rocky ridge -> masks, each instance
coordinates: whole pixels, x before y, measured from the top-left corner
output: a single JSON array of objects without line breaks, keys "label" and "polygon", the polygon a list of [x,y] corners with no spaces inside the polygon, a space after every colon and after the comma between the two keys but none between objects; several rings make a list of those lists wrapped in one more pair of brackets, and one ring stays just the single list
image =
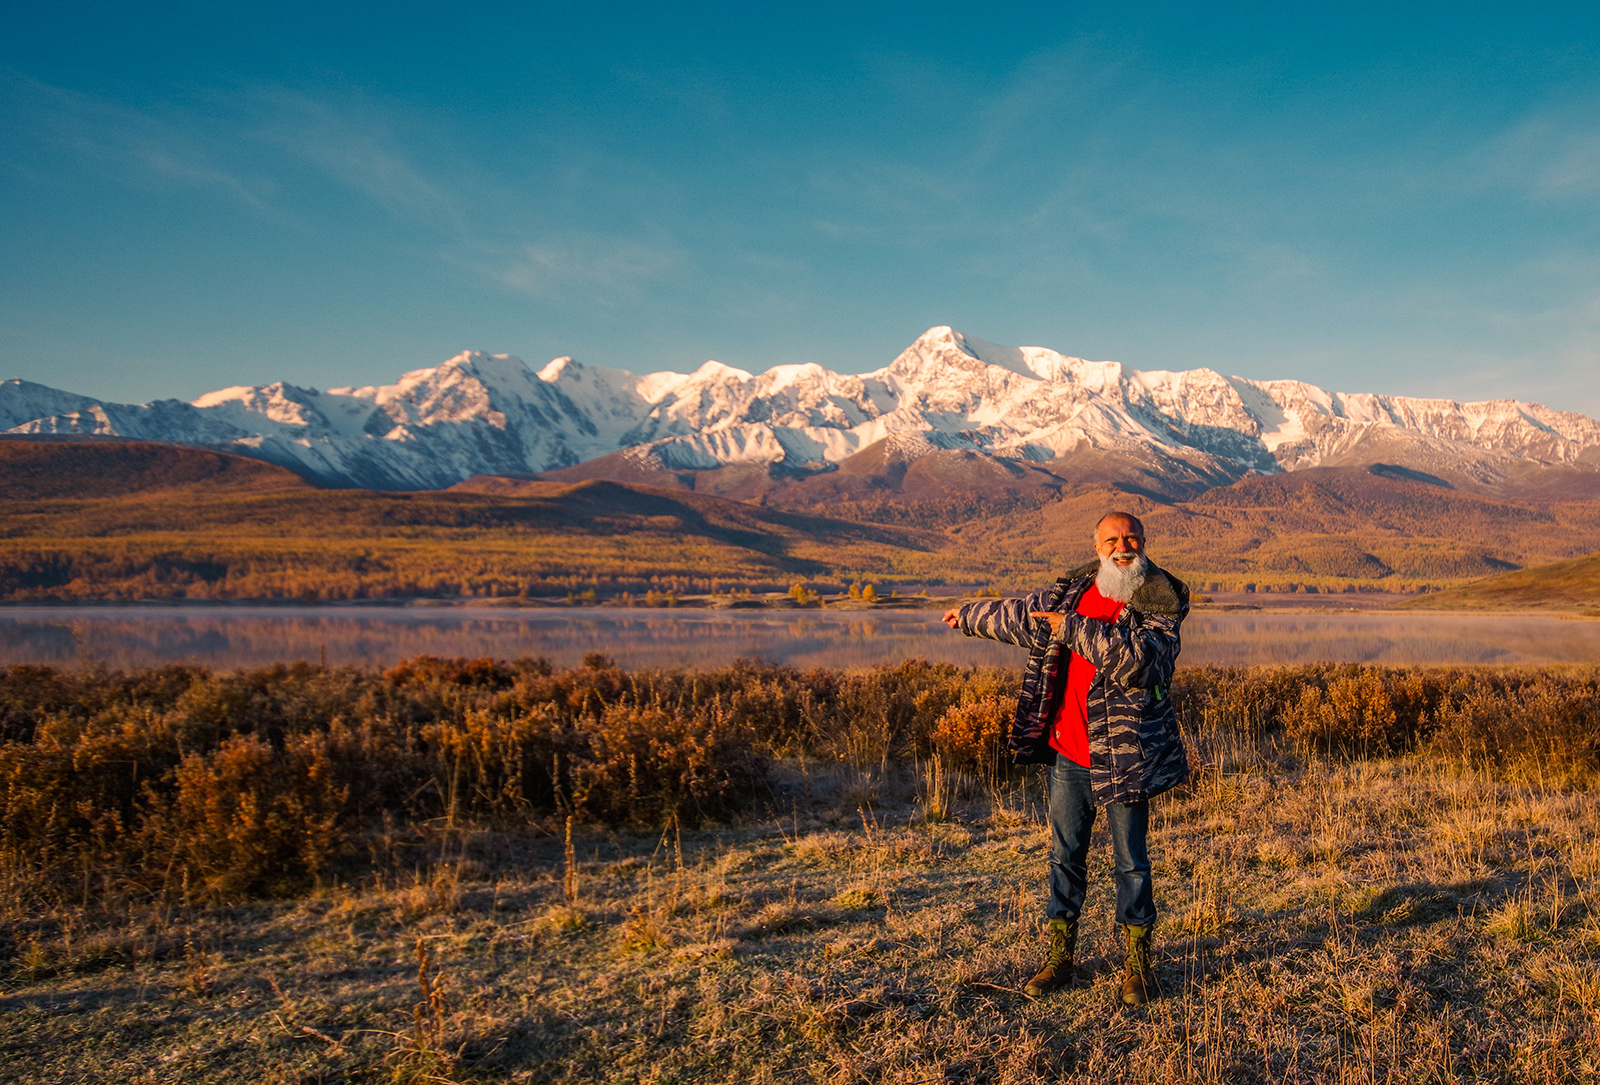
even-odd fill
[{"label": "rocky ridge", "polygon": [[1294,380],[1252,381],[1207,370],[1138,371],[1114,362],[1084,360],[1039,347],[1004,347],[937,326],[922,335],[886,368],[858,375],[836,373],[816,364],[782,365],[757,375],[710,361],[692,373],[636,374],[558,358],[536,372],[513,356],[465,352],[436,367],[414,370],[392,385],[319,390],[282,383],[221,389],[188,403],[170,399],[136,406],[107,403],[20,380],[0,383],[0,429],[15,435],[102,435],[202,445],[278,463],[324,485],[396,489],[439,489],[478,474],[523,475],[568,468],[610,456],[641,470],[693,472],[740,465],[795,477],[830,472],[870,448],[883,461],[898,463],[956,449],[1043,467],[1069,478],[1077,465],[1117,463],[1191,493],[1247,476],[1312,467],[1386,463],[1435,474],[1488,481],[1527,463],[1600,468],[1600,423],[1586,416],[1510,399],[1475,403],[1329,391]]}]

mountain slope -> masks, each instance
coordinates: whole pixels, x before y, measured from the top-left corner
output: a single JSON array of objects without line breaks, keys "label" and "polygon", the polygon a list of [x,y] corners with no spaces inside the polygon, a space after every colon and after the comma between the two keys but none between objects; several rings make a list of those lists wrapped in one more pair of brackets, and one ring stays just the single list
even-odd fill
[{"label": "mountain slope", "polygon": [[249,458],[194,448],[115,439],[58,441],[13,437],[0,439],[0,500],[43,500],[55,498],[101,498],[120,499],[160,491],[228,494],[284,490],[305,492],[313,488],[293,472]]},{"label": "mountain slope", "polygon": [[1600,503],[1576,501],[1540,509],[1409,477],[1389,466],[1360,468],[1320,468],[1249,478],[1186,502],[1164,502],[1114,489],[1084,489],[1029,507],[1004,507],[966,517],[950,526],[952,545],[1018,568],[1062,569],[1085,559],[1091,525],[1102,512],[1118,507],[1139,515],[1147,526],[1150,554],[1159,563],[1195,580],[1201,590],[1286,589],[1337,591],[1356,588],[1407,591],[1488,576],[1528,565],[1571,558],[1600,549]]},{"label": "mountain slope", "polygon": [[[717,582],[786,586],[797,578],[880,576],[884,570],[914,569],[944,542],[941,534],[769,509],[707,495],[597,481],[570,484],[492,479],[451,490],[407,493],[315,489],[283,469],[210,451],[133,443],[0,440],[0,467],[25,467],[0,497],[0,600],[200,599],[434,597],[548,595],[596,584],[607,592],[655,585],[707,591]],[[90,486],[97,461],[108,480]]]},{"label": "mountain slope", "polygon": [[[1152,556],[1202,590],[1417,590],[1600,551],[1600,503],[1571,501],[1528,507],[1395,467],[1321,468],[1249,478],[1186,502],[1166,502],[1114,489],[1067,486],[1037,466],[961,449],[899,459],[892,445],[795,487],[819,485],[858,475],[892,478],[918,514],[855,520],[880,490],[834,490],[796,508],[772,501],[790,490],[768,490],[765,505],[681,487],[482,476],[438,492],[318,490],[281,468],[211,450],[110,439],[10,438],[0,442],[0,599],[323,598],[550,595],[595,585],[603,594],[650,585],[706,590],[712,585],[872,579],[882,587],[943,583],[1033,587],[1086,558],[1094,520],[1109,508],[1127,508],[1146,519]],[[741,464],[699,474],[729,488],[767,478]]]},{"label": "mountain slope", "polygon": [[1414,582],[1447,581],[1486,576],[1530,563],[1570,557],[1600,547],[1600,517],[1594,504],[1542,509],[1456,489],[1386,465],[1357,468],[1316,468],[1244,480],[1232,486],[1214,489],[1179,507],[1154,509],[1147,518],[1152,536],[1185,567],[1221,574],[1250,574],[1267,580],[1394,579]]},{"label": "mountain slope", "polygon": [[1441,610],[1528,610],[1582,611],[1600,617],[1600,552],[1578,558],[1505,573],[1440,592],[1423,595],[1395,605],[1395,609]]},{"label": "mountain slope", "polygon": [[[835,471],[887,439],[903,459],[922,459],[943,452],[975,453],[1022,467],[1037,465],[1072,486],[1105,481],[1168,499],[1185,497],[1259,473],[1384,462],[1485,489],[1503,485],[1529,463],[1600,473],[1600,423],[1577,414],[1514,401],[1474,403],[1330,392],[1296,381],[1250,381],[1209,370],[1138,371],[1033,347],[1001,347],[936,326],[879,371],[842,375],[815,364],[779,366],[757,375],[710,361],[692,373],[634,374],[558,358],[536,373],[511,356],[465,352],[439,366],[406,373],[395,385],[319,390],[281,383],[223,389],[186,404],[172,399],[138,406],[108,404],[17,380],[0,384],[0,425],[14,433],[113,435],[220,447],[285,466],[324,485],[398,489],[442,488],[479,474],[519,475],[550,471],[699,487],[697,473],[739,469],[712,487],[749,496],[797,478]],[[890,489],[904,489],[898,466],[888,462]],[[986,486],[984,473],[970,473],[972,486]]]}]

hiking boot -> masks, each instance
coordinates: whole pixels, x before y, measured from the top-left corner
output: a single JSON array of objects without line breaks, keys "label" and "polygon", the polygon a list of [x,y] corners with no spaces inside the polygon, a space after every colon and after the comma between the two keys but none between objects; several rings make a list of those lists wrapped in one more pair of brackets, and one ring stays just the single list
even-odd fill
[{"label": "hiking boot", "polygon": [[1121,988],[1121,999],[1124,1004],[1132,1006],[1144,1005],[1153,997],[1159,993],[1157,981],[1151,967],[1151,944],[1152,926],[1128,926],[1124,927],[1125,939],[1125,974]]},{"label": "hiking boot", "polygon": [[1073,976],[1073,963],[1077,931],[1077,919],[1069,920],[1051,920],[1049,928],[1050,940],[1045,961],[1041,970],[1030,979],[1025,987],[1025,994],[1037,997],[1071,984]]}]

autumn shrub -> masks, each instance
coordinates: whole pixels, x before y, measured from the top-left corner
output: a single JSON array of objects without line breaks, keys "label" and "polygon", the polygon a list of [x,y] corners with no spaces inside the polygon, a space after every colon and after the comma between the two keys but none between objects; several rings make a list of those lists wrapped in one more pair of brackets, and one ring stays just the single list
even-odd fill
[{"label": "autumn shrub", "polygon": [[1432,709],[1437,707],[1440,692],[1439,683],[1419,670],[1405,669],[1389,670],[1352,665],[1311,671],[1304,677],[1299,698],[1284,708],[1281,718],[1287,735],[1303,748],[1369,754],[1397,753],[1411,748],[1427,731]]},{"label": "autumn shrub", "polygon": [[1299,700],[1305,685],[1306,668],[1201,666],[1180,668],[1173,677],[1171,692],[1182,730],[1189,736],[1207,736],[1222,733],[1257,739],[1282,731],[1284,710]]},{"label": "autumn shrub", "polygon": [[146,786],[136,838],[147,870],[162,869],[180,875],[182,896],[229,900],[265,895],[285,895],[307,886],[341,849],[348,820],[350,789],[336,780],[325,745],[314,735],[299,735],[279,751],[256,735],[234,735],[209,756],[187,754],[171,775],[170,788]]},{"label": "autumn shrub", "polygon": [[[335,717],[325,729],[315,729],[293,737],[280,746],[271,746],[273,764],[269,772],[279,774],[277,785],[306,793],[300,800],[310,810],[311,796],[338,795],[339,825],[346,836],[340,855],[350,853],[364,829],[387,820],[401,824],[433,820],[443,812],[436,758],[419,739],[416,729],[387,716],[350,719]],[[308,860],[303,873],[314,874],[322,860]],[[222,751],[213,749],[205,757],[215,758]]]},{"label": "autumn shrub", "polygon": [[0,851],[11,868],[37,874],[43,885],[68,877],[87,883],[126,866],[134,850],[130,844],[145,809],[142,803],[148,785],[174,771],[182,758],[183,726],[169,718],[142,711],[121,718],[106,714],[87,720],[64,713],[40,720],[32,740],[0,743]]},{"label": "autumn shrub", "polygon": [[1521,669],[1313,664],[1299,667],[1205,667],[1180,670],[1174,679],[1173,694],[1185,735],[1213,745],[1234,736],[1253,742],[1279,735],[1301,752],[1348,757],[1383,756],[1412,752],[1486,766],[1541,762],[1584,772],[1600,769],[1600,673],[1593,669]]},{"label": "autumn shrub", "polygon": [[917,659],[893,665],[883,665],[867,671],[845,673],[839,677],[835,712],[826,733],[816,736],[817,752],[863,767],[930,754],[934,727],[944,711],[959,700],[962,669],[950,664],[933,664]]},{"label": "autumn shrub", "polygon": [[0,669],[0,741],[31,741],[37,724],[46,717],[69,717],[84,721],[109,710],[146,709],[158,712],[168,710],[197,677],[209,673],[200,668],[179,665],[129,672],[106,672],[94,667],[71,671],[33,665],[17,665]]},{"label": "autumn shrub", "polygon": [[[425,655],[406,660],[383,672],[383,678],[392,685],[420,687],[437,682],[448,685],[466,687],[509,688],[514,682],[520,668],[501,661],[487,658],[443,657]],[[549,665],[539,661],[530,668],[550,674]]]},{"label": "autumn shrub", "polygon": [[740,659],[727,666],[711,670],[637,672],[630,677],[630,699],[638,703],[651,703],[671,706],[674,711],[719,711],[728,724],[748,727],[755,742],[778,757],[813,752],[835,728],[839,685],[837,672],[819,669],[802,672],[792,666]]},{"label": "autumn shrub", "polygon": [[453,820],[460,816],[499,819],[533,817],[562,805],[556,784],[563,759],[570,765],[581,746],[577,736],[566,737],[555,705],[546,702],[510,717],[469,709],[459,720],[443,719],[424,726],[418,734],[432,755],[428,760],[436,782],[434,793],[442,798],[447,816]]},{"label": "autumn shrub", "polygon": [[212,728],[216,745],[232,734],[254,734],[280,746],[288,736],[326,729],[335,718],[359,718],[382,714],[388,706],[391,685],[352,668],[327,668],[300,662],[226,674],[198,673],[172,706],[189,719]]},{"label": "autumn shrub", "polygon": [[613,705],[582,728],[582,754],[568,761],[559,783],[573,808],[612,824],[631,823],[657,826],[672,817],[692,824],[722,818],[739,811],[765,781],[766,761],[754,748],[747,729],[728,722],[718,713],[683,715],[654,705]]},{"label": "autumn shrub", "polygon": [[0,742],[30,742],[42,714],[64,710],[74,700],[79,684],[72,676],[44,666],[19,665],[8,668],[0,682]]},{"label": "autumn shrub", "polygon": [[1474,683],[1456,682],[1449,697],[1440,704],[1428,742],[1428,751],[1435,755],[1501,768],[1522,763],[1536,763],[1561,776],[1588,773],[1600,768],[1600,673],[1592,669],[1582,672],[1511,671],[1479,675]]},{"label": "autumn shrub", "polygon": [[[420,833],[423,826],[475,825],[547,833],[567,818],[620,827],[716,821],[761,808],[773,759],[797,757],[840,763],[876,787],[894,766],[938,765],[968,781],[996,780],[1010,769],[1003,745],[1015,707],[1016,673],[910,661],[850,672],[741,661],[714,669],[625,671],[598,655],[566,670],[535,659],[503,661],[420,657],[381,674],[298,664],[225,674],[184,667],[128,672],[17,667],[0,670],[0,862],[25,901],[141,893],[217,900],[290,893],[364,862],[374,832]],[[1179,669],[1170,691],[1195,764],[1221,767],[1261,758],[1416,755],[1499,768],[1524,764],[1563,776],[1600,771],[1600,671],[1316,666]]]},{"label": "autumn shrub", "polygon": [[950,706],[937,718],[931,738],[932,746],[945,765],[954,770],[973,772],[985,779],[993,779],[1004,764],[1007,738],[1017,706],[1017,696],[991,693]]},{"label": "autumn shrub", "polygon": [[[412,826],[444,820],[536,829],[565,814],[609,824],[653,824],[671,813],[689,823],[733,815],[762,787],[768,757],[753,724],[761,699],[738,698],[747,675],[626,674],[600,657],[558,673],[542,661],[414,660],[387,675],[295,665],[220,675],[207,672],[63,673],[35,667],[0,672],[7,740],[0,741],[0,861],[44,896],[108,891],[179,894],[190,899],[233,899],[298,891],[361,851],[360,838],[376,824]],[[779,700],[801,688],[787,673],[766,687]]]}]

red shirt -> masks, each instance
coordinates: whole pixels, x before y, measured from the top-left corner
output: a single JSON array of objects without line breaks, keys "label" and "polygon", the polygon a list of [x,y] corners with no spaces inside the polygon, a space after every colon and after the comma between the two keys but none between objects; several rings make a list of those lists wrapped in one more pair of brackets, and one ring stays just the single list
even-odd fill
[{"label": "red shirt", "polygon": [[[1071,652],[1063,697],[1050,733],[1050,746],[1059,753],[1080,766],[1088,767],[1090,763],[1086,708],[1087,696],[1097,671],[1096,665]],[[1110,623],[1116,620],[1125,604],[1105,598],[1092,583],[1080,599],[1075,611],[1081,616]]]}]

